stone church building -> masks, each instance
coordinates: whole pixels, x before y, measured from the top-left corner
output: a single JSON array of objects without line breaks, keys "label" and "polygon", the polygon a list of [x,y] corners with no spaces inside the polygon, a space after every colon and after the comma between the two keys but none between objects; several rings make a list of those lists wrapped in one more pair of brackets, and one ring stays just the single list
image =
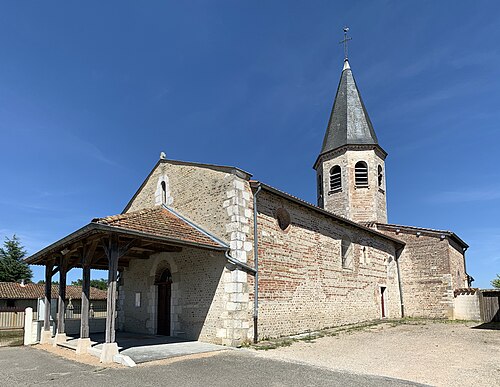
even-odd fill
[{"label": "stone church building", "polygon": [[[317,177],[317,205],[311,204],[252,178],[249,173],[235,167],[170,160],[163,155],[126,206],[121,214],[93,220],[87,225],[30,257],[27,263],[45,265],[47,282],[59,271],[62,285],[69,269],[83,267],[84,292],[91,268],[109,269],[108,310],[106,329],[106,344],[112,354],[115,350],[115,330],[172,336],[234,346],[253,340],[297,334],[329,327],[382,318],[418,317],[453,318],[453,290],[468,286],[464,255],[468,245],[453,232],[393,224],[388,223],[384,161],[387,154],[379,143],[347,60],[345,60],[331,115],[321,150],[314,165]],[[64,315],[58,319],[56,340],[64,340]],[[88,325],[82,310],[81,341],[89,339]],[[50,322],[45,321],[43,340],[50,340]],[[64,297],[60,298],[58,306],[64,310]]]}]

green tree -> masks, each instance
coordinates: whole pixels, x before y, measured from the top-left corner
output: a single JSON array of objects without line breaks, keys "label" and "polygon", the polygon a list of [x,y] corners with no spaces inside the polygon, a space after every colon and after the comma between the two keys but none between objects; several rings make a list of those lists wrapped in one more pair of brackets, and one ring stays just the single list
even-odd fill
[{"label": "green tree", "polygon": [[[103,290],[107,290],[107,280],[106,280],[102,278],[100,279],[96,279],[90,280],[90,286],[96,288]],[[78,279],[78,280],[72,282],[71,285],[80,286],[82,286],[82,279]]]},{"label": "green tree", "polygon": [[500,274],[497,274],[497,278],[492,280],[491,283],[492,286],[496,288],[500,288]]},{"label": "green tree", "polygon": [[6,237],[2,248],[0,248],[0,282],[16,282],[21,280],[30,281],[33,275],[31,270],[27,264],[23,260],[27,253],[20,241],[18,237],[15,234],[11,239]]}]

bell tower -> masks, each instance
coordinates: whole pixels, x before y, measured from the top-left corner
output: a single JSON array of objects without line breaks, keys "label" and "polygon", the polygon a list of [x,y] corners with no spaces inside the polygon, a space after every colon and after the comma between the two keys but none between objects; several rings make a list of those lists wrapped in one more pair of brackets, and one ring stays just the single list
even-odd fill
[{"label": "bell tower", "polygon": [[385,164],[386,153],[379,144],[370,119],[353,76],[347,56],[347,28],[345,28],[344,48],[346,55],[340,80],[323,143],[321,151],[314,165],[317,177],[317,203],[319,207],[357,222],[374,222],[387,223]]}]

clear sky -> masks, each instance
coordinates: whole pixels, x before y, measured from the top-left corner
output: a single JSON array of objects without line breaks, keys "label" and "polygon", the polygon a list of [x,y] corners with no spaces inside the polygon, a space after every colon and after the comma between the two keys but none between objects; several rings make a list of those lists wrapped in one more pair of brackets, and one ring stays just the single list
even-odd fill
[{"label": "clear sky", "polygon": [[[2,179],[0,199],[0,238],[17,234],[31,254],[88,223],[92,218],[120,213],[164,150],[169,158],[237,166],[252,173],[257,179],[315,203],[315,176],[312,167],[320,149],[342,67],[342,27],[347,24],[351,28],[350,64],[382,147],[389,153],[386,163],[389,223],[453,230],[472,247],[467,251],[467,271],[476,279],[475,286],[486,287],[500,269],[500,170],[498,160],[500,140],[500,2],[488,1],[210,1],[161,1],[156,2],[100,1],[5,1],[0,3],[0,175]],[[43,269],[34,267],[35,281],[43,277]],[[78,271],[71,271],[69,279],[79,276]]]}]

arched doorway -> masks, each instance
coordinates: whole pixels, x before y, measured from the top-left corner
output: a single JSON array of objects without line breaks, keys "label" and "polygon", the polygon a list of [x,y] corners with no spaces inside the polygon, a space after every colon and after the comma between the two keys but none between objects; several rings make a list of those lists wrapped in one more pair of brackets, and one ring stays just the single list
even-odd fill
[{"label": "arched doorway", "polygon": [[157,319],[157,335],[163,335],[170,336],[170,325],[171,303],[171,291],[172,277],[170,272],[168,269],[164,269],[159,279],[156,284],[158,287],[158,296]]}]

